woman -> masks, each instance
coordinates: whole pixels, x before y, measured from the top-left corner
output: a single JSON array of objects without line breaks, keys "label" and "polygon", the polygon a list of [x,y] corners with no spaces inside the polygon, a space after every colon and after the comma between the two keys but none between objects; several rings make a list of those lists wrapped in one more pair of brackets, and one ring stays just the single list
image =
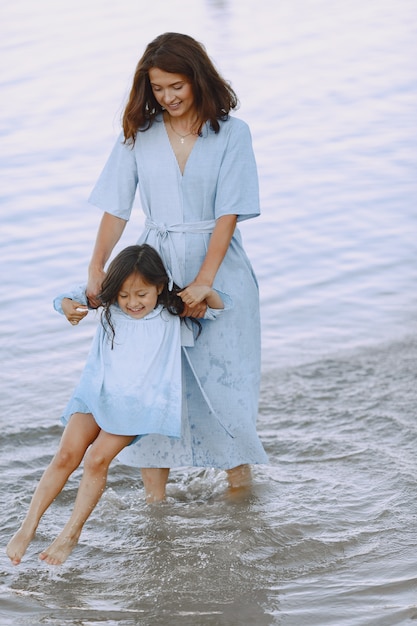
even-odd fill
[{"label": "woman", "polygon": [[[145,230],[139,240],[158,249],[175,283],[181,286],[206,284],[228,294],[233,300],[233,309],[213,327],[203,321],[203,331],[194,344],[183,351],[183,407],[181,440],[177,441],[161,435],[147,435],[120,455],[121,461],[141,468],[148,501],[164,500],[169,468],[187,466],[214,467],[226,470],[231,490],[243,488],[250,483],[250,464],[268,462],[256,430],[260,373],[260,335],[258,290],[255,276],[243,248],[236,222],[259,215],[257,174],[249,129],[243,121],[228,116],[237,105],[237,97],[231,88],[217,72],[201,44],[186,35],[166,32],[149,44],[137,66],[130,95],[123,117],[123,130],[90,197],[90,202],[104,211],[90,265],[87,295],[93,305],[104,277],[104,268],[128,221],[137,187],[146,219]],[[204,315],[205,305],[184,297],[185,315],[200,318]]]}]

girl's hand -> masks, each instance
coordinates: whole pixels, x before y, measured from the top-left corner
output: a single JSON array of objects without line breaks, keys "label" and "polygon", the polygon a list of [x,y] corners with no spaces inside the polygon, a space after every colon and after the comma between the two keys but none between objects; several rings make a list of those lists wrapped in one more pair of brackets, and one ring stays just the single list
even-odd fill
[{"label": "girl's hand", "polygon": [[68,298],[64,298],[61,305],[64,313],[69,322],[73,325],[77,325],[88,313],[88,307],[82,304]]},{"label": "girl's hand", "polygon": [[90,305],[93,308],[97,308],[102,305],[100,301],[97,297],[101,290],[103,281],[105,276],[105,272],[100,269],[95,269],[97,270],[90,269],[89,274],[86,290],[86,294]]},{"label": "girl's hand", "polygon": [[206,312],[207,308],[207,304],[204,302],[192,307],[185,304],[183,314],[182,312],[181,317],[203,318]]}]

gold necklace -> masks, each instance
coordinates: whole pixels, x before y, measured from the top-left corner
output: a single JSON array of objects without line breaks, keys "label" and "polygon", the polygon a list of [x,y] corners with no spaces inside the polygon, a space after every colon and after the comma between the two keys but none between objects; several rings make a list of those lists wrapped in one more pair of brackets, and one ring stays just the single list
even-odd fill
[{"label": "gold necklace", "polygon": [[171,122],[171,117],[169,117],[169,123],[172,130],[180,139],[180,143],[183,144],[184,144],[186,137],[187,137],[193,134],[193,132],[192,131],[186,134],[187,135],[182,135],[175,130]]}]

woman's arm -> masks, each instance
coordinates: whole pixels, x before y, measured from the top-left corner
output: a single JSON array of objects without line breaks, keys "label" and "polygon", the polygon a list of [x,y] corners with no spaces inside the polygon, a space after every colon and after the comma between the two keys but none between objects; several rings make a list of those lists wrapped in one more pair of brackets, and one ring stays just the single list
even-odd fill
[{"label": "woman's arm", "polygon": [[96,296],[100,293],[101,287],[105,275],[104,268],[110,256],[112,251],[119,240],[123,232],[127,222],[123,219],[106,212],[103,215],[99,228],[91,260],[89,265],[88,280],[86,291],[88,299],[92,306],[99,306],[100,302]]},{"label": "woman's arm", "polygon": [[212,286],[218,270],[226,254],[235,230],[237,219],[237,215],[225,215],[217,219],[216,224],[210,239],[206,255],[198,273],[192,284],[200,284]]},{"label": "woman's arm", "polygon": [[[207,286],[212,287],[217,272],[226,254],[235,230],[237,219],[237,215],[225,215],[218,218],[209,242],[207,252],[199,271],[195,278],[189,286]],[[204,302],[192,307],[186,304],[185,308],[184,315],[194,317],[203,317],[205,312],[206,306]]]}]

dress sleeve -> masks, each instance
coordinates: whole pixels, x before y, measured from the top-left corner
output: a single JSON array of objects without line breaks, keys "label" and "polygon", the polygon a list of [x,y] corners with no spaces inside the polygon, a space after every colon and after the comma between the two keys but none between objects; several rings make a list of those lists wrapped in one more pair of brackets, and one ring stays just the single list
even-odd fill
[{"label": "dress sleeve", "polygon": [[64,314],[62,308],[62,302],[64,298],[68,298],[77,302],[84,305],[88,305],[88,302],[86,294],[86,285],[81,286],[77,287],[71,291],[61,294],[54,299],[53,302],[54,309],[60,314]]},{"label": "dress sleeve", "polygon": [[109,157],[89,198],[90,203],[115,216],[125,220],[129,220],[136,192],[138,181],[138,173],[134,147],[130,144],[123,144],[124,137],[122,132],[118,138]]},{"label": "dress sleeve", "polygon": [[234,214],[238,216],[238,221],[255,217],[260,214],[259,201],[259,190],[257,170],[250,131],[246,123],[236,118],[230,118],[222,127],[219,133],[226,132],[226,124],[231,124],[228,138],[218,178],[215,206],[215,219],[225,215]]},{"label": "dress sleeve", "polygon": [[231,297],[227,294],[218,290],[216,290],[222,299],[224,307],[223,309],[216,309],[208,307],[207,308],[203,319],[210,320],[214,321],[226,311],[231,309],[233,306],[233,302]]}]

